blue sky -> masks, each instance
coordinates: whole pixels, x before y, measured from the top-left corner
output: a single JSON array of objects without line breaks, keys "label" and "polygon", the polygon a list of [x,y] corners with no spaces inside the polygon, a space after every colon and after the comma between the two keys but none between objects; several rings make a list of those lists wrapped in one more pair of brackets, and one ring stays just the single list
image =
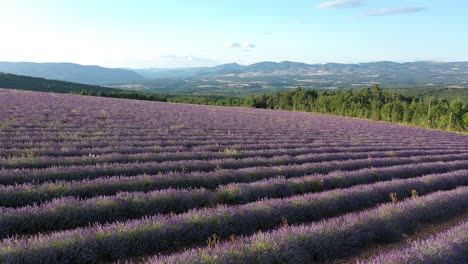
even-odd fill
[{"label": "blue sky", "polygon": [[468,61],[468,34],[466,28],[468,24],[468,1],[452,0],[333,0],[329,1],[283,0],[239,0],[235,1],[211,0],[135,0],[131,1],[91,0],[0,0],[1,11],[0,20],[0,61],[62,61],[116,67],[132,67],[136,68],[155,67],[209,66],[224,63],[235,62],[246,64],[262,61],[280,61],[287,60],[311,63],[341,62],[350,63],[385,60],[402,61],[428,60],[451,61]]}]

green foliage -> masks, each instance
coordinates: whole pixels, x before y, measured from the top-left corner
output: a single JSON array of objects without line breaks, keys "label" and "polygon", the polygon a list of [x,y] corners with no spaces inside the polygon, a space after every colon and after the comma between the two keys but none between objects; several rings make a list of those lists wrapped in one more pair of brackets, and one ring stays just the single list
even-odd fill
[{"label": "green foliage", "polygon": [[299,88],[295,91],[277,93],[268,95],[254,96],[251,98],[252,106],[258,108],[263,108],[314,112],[366,119],[379,120],[396,123],[400,123],[437,129],[456,131],[466,131],[468,128],[468,100],[464,101],[460,99],[450,100],[433,97],[417,98],[419,97],[404,96],[388,90],[383,90],[377,85],[371,88],[366,88],[358,90],[337,91],[317,93],[315,90],[306,90]]},{"label": "green foliage", "polygon": [[468,101],[468,88],[453,88],[431,87],[426,87],[422,88],[411,88],[391,89],[391,91],[405,96],[412,97],[424,98],[429,97],[436,97],[440,99],[453,100],[458,99]]}]

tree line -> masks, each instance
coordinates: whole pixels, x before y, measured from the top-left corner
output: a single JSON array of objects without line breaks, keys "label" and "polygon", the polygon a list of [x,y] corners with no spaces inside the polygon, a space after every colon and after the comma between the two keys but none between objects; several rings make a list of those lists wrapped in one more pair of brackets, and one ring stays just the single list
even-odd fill
[{"label": "tree line", "polygon": [[309,112],[328,114],[396,123],[400,123],[423,127],[453,131],[468,131],[468,101],[460,99],[449,100],[432,97],[425,97],[405,96],[394,92],[386,91],[376,85],[368,88],[343,90],[321,91],[298,88],[293,91],[281,92],[238,98],[214,96],[168,95],[128,91],[116,92],[101,92],[97,93],[82,91],[81,94],[88,95],[158,101],[180,103],[249,107]]},{"label": "tree line", "polygon": [[418,97],[405,96],[392,92],[385,91],[377,85],[370,88],[365,88],[357,90],[350,89],[345,91],[340,90],[320,93],[314,90],[307,90],[299,88],[294,91],[277,93],[269,95],[265,94],[260,96],[256,96],[252,98],[253,107],[262,108],[312,112],[336,115],[405,124],[438,129],[454,131],[466,131],[468,127],[468,102],[460,99],[450,100],[433,97],[428,97],[424,98]]}]

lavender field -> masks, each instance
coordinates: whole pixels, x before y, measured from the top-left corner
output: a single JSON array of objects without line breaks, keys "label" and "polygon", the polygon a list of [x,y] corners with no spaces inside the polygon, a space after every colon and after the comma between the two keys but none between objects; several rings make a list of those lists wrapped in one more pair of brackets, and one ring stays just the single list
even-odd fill
[{"label": "lavender field", "polygon": [[[466,232],[468,216],[468,136],[385,123],[287,111],[177,104],[0,89],[0,263],[334,263],[468,263],[468,238]],[[448,227],[433,233],[427,226],[443,225]],[[431,236],[421,241],[407,242],[429,232]]]}]

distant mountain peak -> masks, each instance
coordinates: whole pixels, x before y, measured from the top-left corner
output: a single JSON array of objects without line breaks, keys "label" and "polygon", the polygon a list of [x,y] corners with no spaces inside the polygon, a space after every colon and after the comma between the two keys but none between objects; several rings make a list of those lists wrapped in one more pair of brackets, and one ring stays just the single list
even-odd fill
[{"label": "distant mountain peak", "polygon": [[[241,65],[236,62],[231,62],[233,63],[229,63],[218,65],[219,66],[243,66]],[[213,66],[216,67],[218,66]]]}]

